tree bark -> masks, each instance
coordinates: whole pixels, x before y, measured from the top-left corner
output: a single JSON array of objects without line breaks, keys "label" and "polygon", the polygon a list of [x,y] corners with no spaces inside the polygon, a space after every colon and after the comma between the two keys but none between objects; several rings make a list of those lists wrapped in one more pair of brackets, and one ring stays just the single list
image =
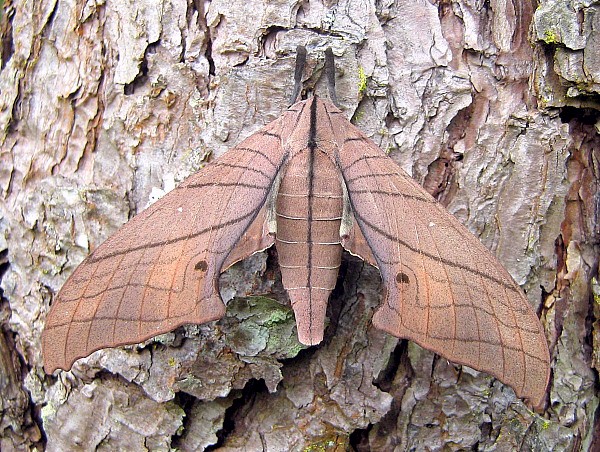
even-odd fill
[{"label": "tree bark", "polygon": [[[600,286],[598,278],[600,138],[600,2],[531,1],[407,0],[274,1],[117,0],[42,0],[2,3],[0,90],[0,268],[2,296],[0,307],[0,449],[105,450],[318,450],[590,450],[599,446],[593,433],[599,430],[597,372],[600,368]],[[378,270],[346,255],[339,285],[331,297],[324,343],[305,349],[295,339],[294,318],[281,282],[274,252],[258,254],[228,270],[221,278],[221,294],[228,303],[226,318],[210,324],[181,328],[137,346],[103,350],[77,362],[71,371],[46,376],[42,369],[40,336],[52,297],[83,258],[152,200],[283,112],[292,89],[295,47],[307,44],[309,55],[306,85],[325,95],[327,87],[318,79],[325,49],[331,46],[337,57],[338,97],[345,114],[419,181],[492,250],[525,291],[545,326],[553,367],[546,406],[539,412],[530,411],[511,389],[487,375],[446,361],[414,344],[373,329],[370,319],[382,297]]]}]

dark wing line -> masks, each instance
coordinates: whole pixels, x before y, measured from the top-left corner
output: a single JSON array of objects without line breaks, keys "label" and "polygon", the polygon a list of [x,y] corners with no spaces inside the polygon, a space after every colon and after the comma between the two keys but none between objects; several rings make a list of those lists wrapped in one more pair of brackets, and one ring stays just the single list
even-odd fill
[{"label": "dark wing line", "polygon": [[[482,277],[485,279],[493,281],[505,288],[510,290],[513,292],[517,292],[514,287],[497,278],[486,274],[476,269],[442,258],[436,256],[429,253],[423,252],[423,255],[439,262],[445,264],[468,271],[468,272]],[[411,245],[400,239],[392,236],[385,231],[382,230],[370,222],[364,217],[359,214],[353,209],[353,214],[367,226],[379,234],[383,235],[387,239],[401,244],[405,246],[415,253],[419,253],[420,251]]]},{"label": "dark wing line", "polygon": [[[388,159],[390,158],[384,155],[374,155],[369,156],[363,155],[346,166],[347,167],[340,166],[341,171],[344,172],[348,170],[356,164],[364,160],[379,159],[379,160],[384,159]],[[339,160],[338,163],[339,165]]]},{"label": "dark wing line", "polygon": [[[114,317],[106,316],[95,316],[93,320],[113,320],[116,325],[116,321],[123,320],[121,319],[115,319]],[[75,325],[79,325],[83,324],[90,323],[90,320],[77,320],[73,320],[68,323]],[[139,319],[135,321],[143,324],[160,323],[156,320],[149,320]],[[149,334],[142,334],[139,336],[147,338],[139,341],[139,342],[143,342],[149,338],[157,336],[154,332]],[[188,313],[184,314],[178,315],[174,315],[170,318],[174,319],[178,319],[188,317]],[[113,346],[111,347],[102,347],[103,348],[113,348],[118,346]],[[63,326],[66,324],[56,325],[59,326]]]},{"label": "dark wing line", "polygon": [[[331,119],[331,115],[334,114],[342,114],[342,112],[340,111],[330,111],[326,103],[321,103],[321,104],[324,108],[326,113],[325,116],[326,119],[329,124],[329,128],[332,130],[336,130]],[[336,143],[339,148],[341,146],[337,143]]]},{"label": "dark wing line", "polygon": [[361,189],[356,190],[352,190],[354,194],[374,194],[385,195],[393,197],[400,197],[406,199],[411,199],[419,201],[430,204],[434,204],[437,202],[433,199],[429,199],[425,197],[407,194],[399,192],[390,192],[386,190],[377,190]]},{"label": "dark wing line", "polygon": [[233,164],[229,163],[225,163],[215,162],[215,166],[223,167],[228,168],[244,169],[261,175],[267,179],[268,181],[270,178],[270,176],[259,168],[252,168],[246,167],[242,165]]},{"label": "dark wing line", "polygon": [[[133,251],[143,250],[168,245],[199,236],[213,229],[213,227],[208,227],[192,234],[163,241],[150,243],[131,248],[127,250],[113,252],[96,258],[94,254],[90,255],[90,263],[100,262],[106,259],[121,255],[127,254]],[[217,225],[219,227],[225,227],[243,220],[258,212],[253,210],[248,213]]]},{"label": "dark wing line", "polygon": [[[523,349],[520,349],[509,344],[501,344],[503,348],[521,353],[539,362],[547,363],[544,359],[530,353]],[[469,343],[475,343],[480,342],[485,344],[498,346],[500,342],[493,341],[485,338],[479,339],[462,338],[459,340]],[[409,339],[421,344],[421,341],[416,337],[424,335],[422,331],[411,327],[407,325],[403,325],[405,329],[415,334],[415,338]],[[449,341],[455,339],[453,336],[437,336],[434,338],[443,341]],[[472,367],[468,363],[452,357],[453,362],[466,365]],[[492,374],[489,370],[484,372]],[[502,376],[497,377],[502,379]],[[429,349],[429,348],[425,346],[423,347]]]},{"label": "dark wing line", "polygon": [[395,172],[384,172],[386,173],[381,173],[365,174],[359,175],[349,179],[348,178],[348,182],[351,183],[361,179],[373,177],[376,177],[393,176],[398,174]]},{"label": "dark wing line", "polygon": [[268,131],[264,131],[260,134],[262,135],[274,137],[280,139],[282,138],[280,134],[279,133],[275,133]]},{"label": "dark wing line", "polygon": [[[229,182],[223,183],[209,182],[207,183],[201,183],[191,184],[181,187],[176,188],[176,190],[184,190],[192,188],[194,189],[198,188],[211,187],[239,187],[260,189],[261,190],[269,186],[269,184],[265,185],[265,186],[253,184],[249,184],[241,182]],[[277,171],[280,169],[278,168],[275,170]]]},{"label": "dark wing line", "polygon": [[298,112],[296,111],[298,110],[289,110],[287,111],[292,111],[297,112],[297,115],[296,114],[295,120],[293,125],[292,130],[295,131],[299,123],[299,121],[302,116],[302,114],[307,104],[306,100],[302,105],[301,109]]},{"label": "dark wing line", "polygon": [[349,142],[359,141],[364,142],[369,142],[369,139],[363,136],[353,136],[349,137],[346,137],[343,142],[343,145]]},{"label": "dark wing line", "polygon": [[270,159],[268,155],[261,151],[257,149],[246,147],[238,147],[234,149],[236,149],[241,151],[250,152],[258,155],[264,158],[272,167],[276,168],[277,164]]}]

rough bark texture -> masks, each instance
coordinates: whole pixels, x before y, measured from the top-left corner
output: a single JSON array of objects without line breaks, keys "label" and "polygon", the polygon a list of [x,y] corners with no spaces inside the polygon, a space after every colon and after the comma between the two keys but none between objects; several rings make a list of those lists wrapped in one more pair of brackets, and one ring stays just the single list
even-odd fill
[{"label": "rough bark texture", "polygon": [[[0,449],[94,450],[167,450],[318,450],[588,450],[599,445],[597,372],[600,368],[600,288],[598,273],[600,138],[600,1],[502,1],[354,0],[324,1],[40,0],[3,3],[1,23],[0,122],[0,271],[3,294],[0,306]],[[554,366],[545,411],[534,414],[505,386],[486,375],[448,362],[414,345],[373,329],[369,321],[381,298],[378,271],[349,256],[330,306],[325,342],[305,350],[296,342],[293,315],[281,286],[275,252],[260,254],[236,266],[221,277],[222,296],[229,301],[227,318],[212,324],[183,328],[137,346],[101,351],[75,364],[73,371],[46,377],[41,368],[40,335],[51,298],[83,257],[151,200],[273,118],[285,108],[291,89],[295,46],[308,45],[310,69],[320,70],[323,50],[330,45],[338,57],[338,96],[348,116],[443,203],[493,251],[527,293],[545,326]]]}]

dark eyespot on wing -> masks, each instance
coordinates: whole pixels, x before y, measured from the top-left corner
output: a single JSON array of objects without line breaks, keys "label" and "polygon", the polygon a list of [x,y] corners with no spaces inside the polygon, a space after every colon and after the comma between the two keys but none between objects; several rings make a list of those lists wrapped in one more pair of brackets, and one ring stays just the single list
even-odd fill
[{"label": "dark eyespot on wing", "polygon": [[204,272],[208,269],[208,265],[206,261],[204,260],[202,260],[197,263],[196,264],[194,268],[197,270]]},{"label": "dark eyespot on wing", "polygon": [[402,284],[409,284],[409,278],[407,274],[403,272],[399,272],[396,276],[396,279],[397,283]]}]

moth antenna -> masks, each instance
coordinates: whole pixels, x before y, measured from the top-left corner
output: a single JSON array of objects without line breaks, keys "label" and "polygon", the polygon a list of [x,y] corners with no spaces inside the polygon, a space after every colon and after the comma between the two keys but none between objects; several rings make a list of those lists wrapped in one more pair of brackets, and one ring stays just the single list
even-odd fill
[{"label": "moth antenna", "polygon": [[339,106],[338,104],[336,92],[335,87],[335,69],[334,56],[333,52],[331,48],[327,48],[325,51],[325,70],[327,78],[328,84],[328,88],[330,99],[334,105]]},{"label": "moth antenna", "polygon": [[297,51],[294,79],[294,87],[292,95],[290,99],[289,106],[293,105],[296,101],[300,92],[302,85],[302,77],[306,61],[307,52],[305,46],[297,46],[296,53]]}]

